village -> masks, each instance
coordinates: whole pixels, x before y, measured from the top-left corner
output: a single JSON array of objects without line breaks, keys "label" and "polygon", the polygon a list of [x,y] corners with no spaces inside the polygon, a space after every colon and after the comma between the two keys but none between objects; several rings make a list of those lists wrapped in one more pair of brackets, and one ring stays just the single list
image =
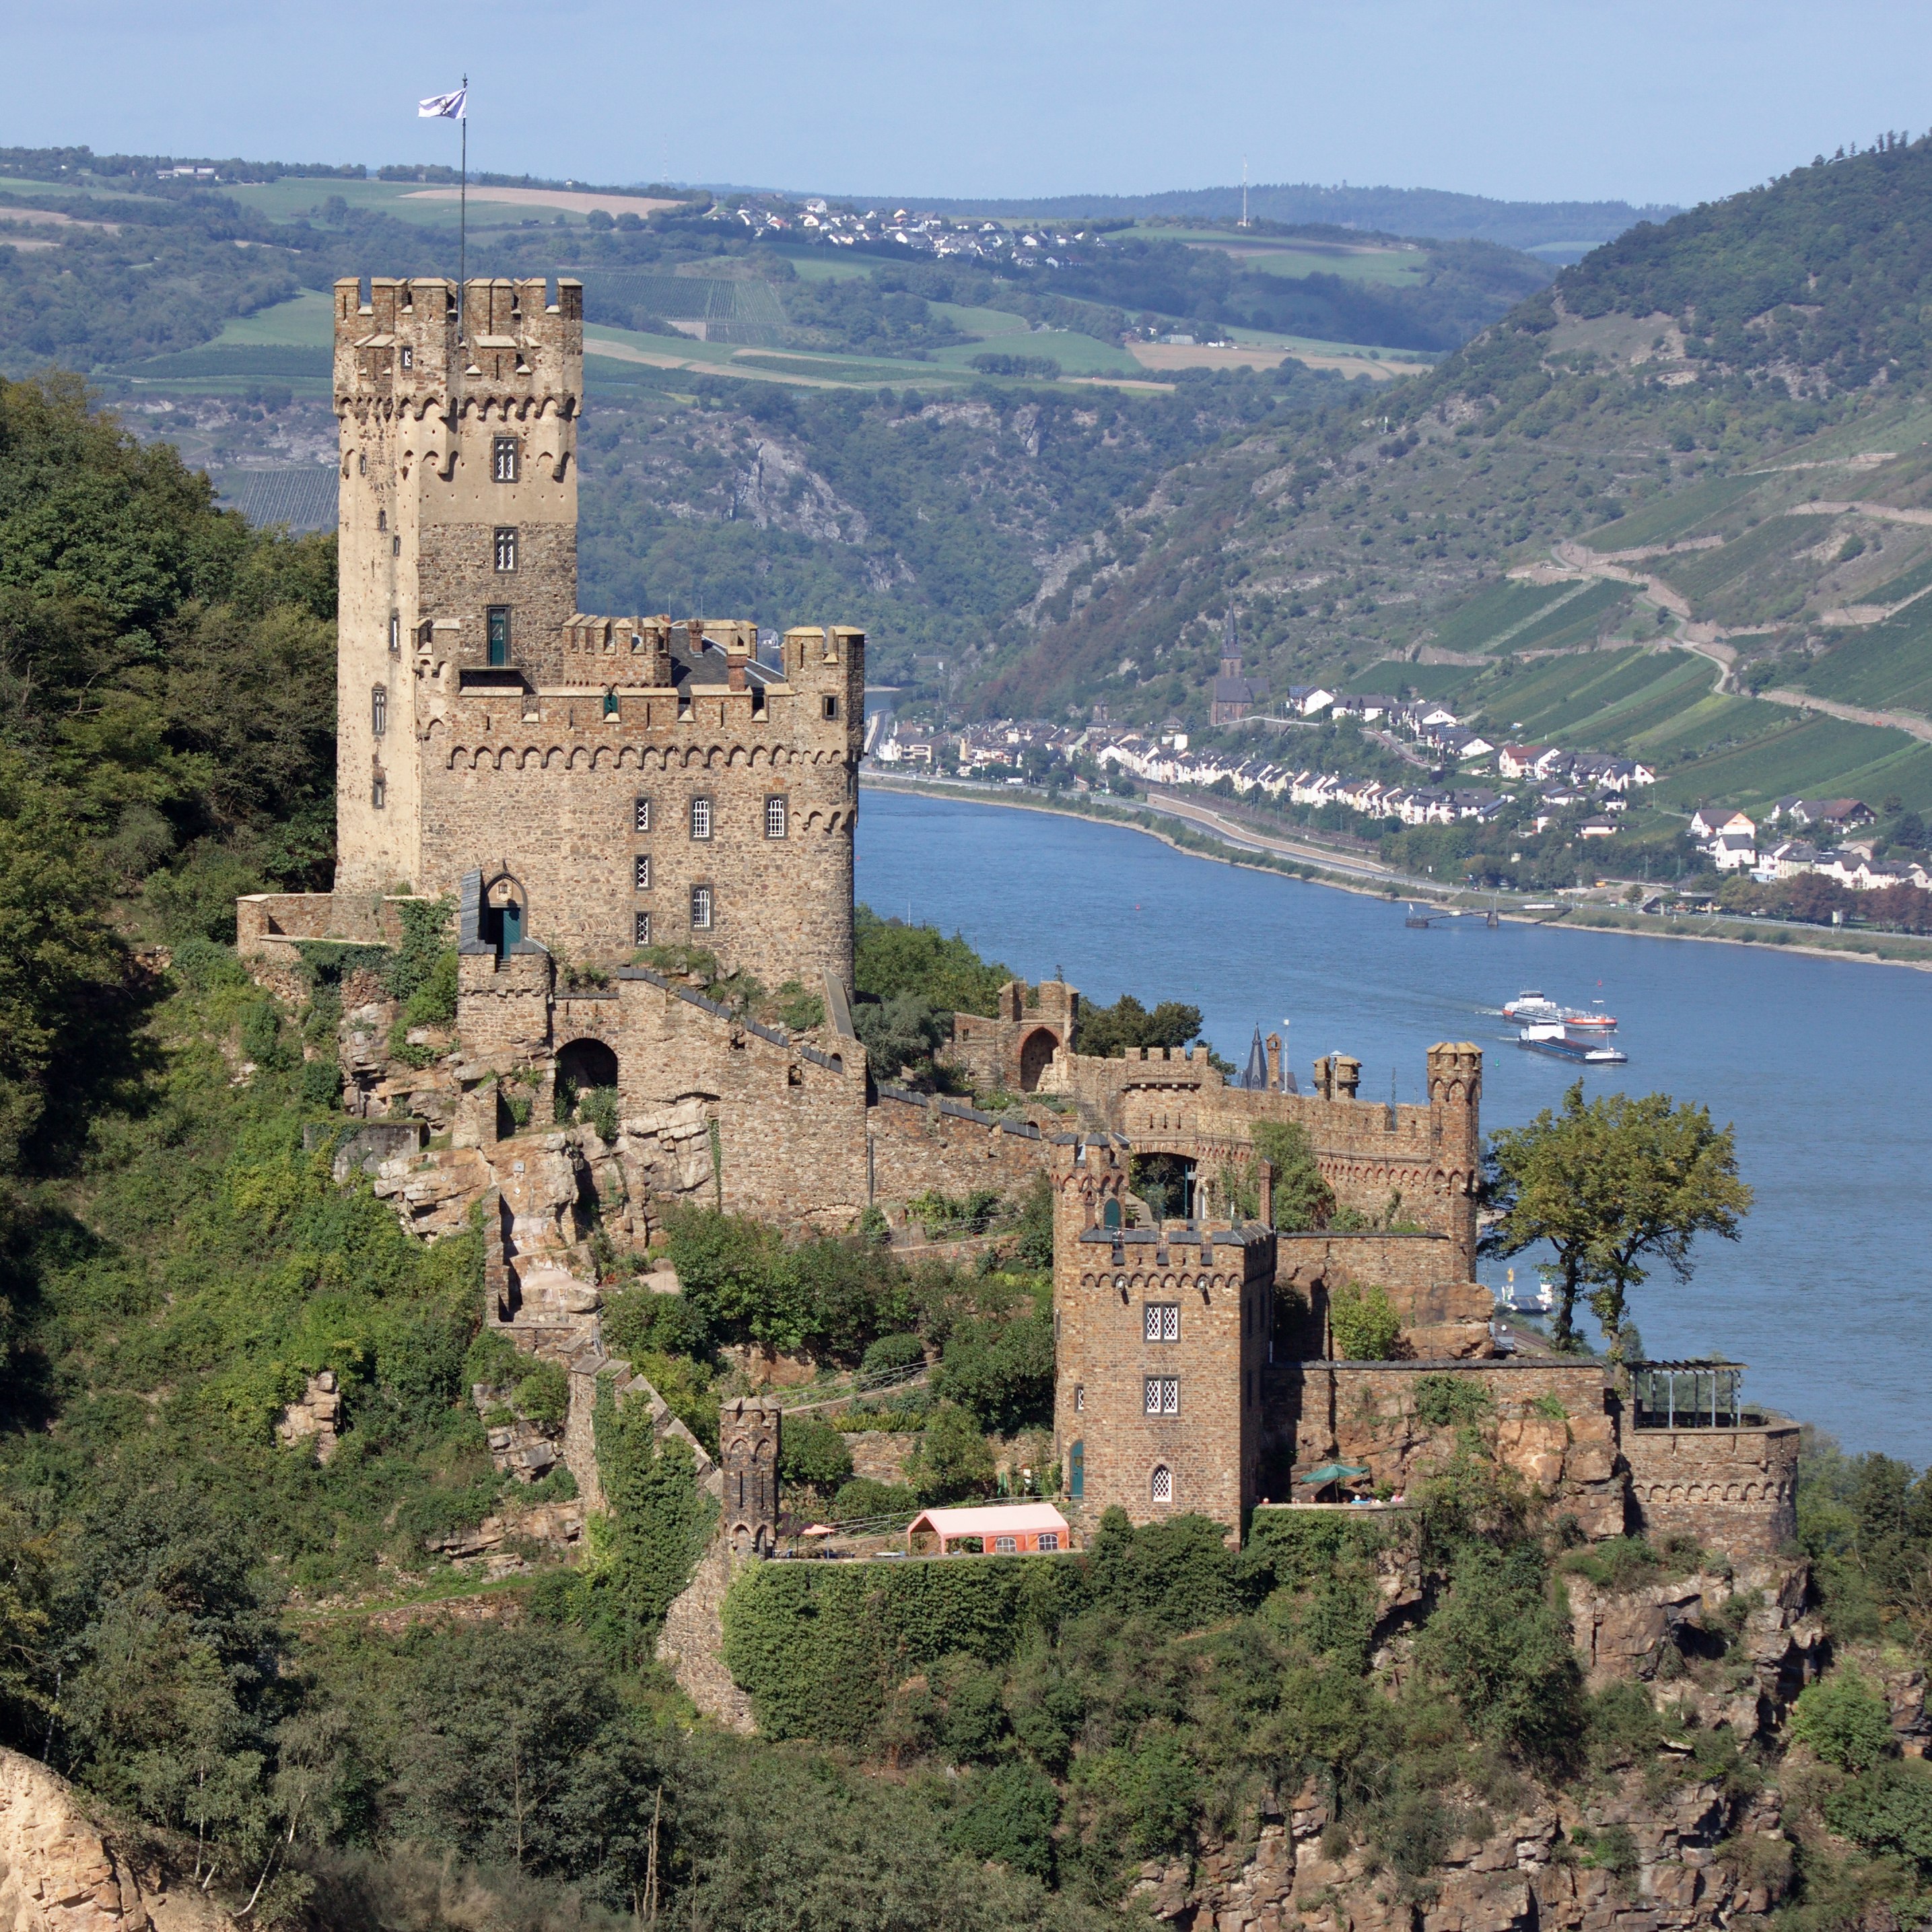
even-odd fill
[{"label": "village", "polygon": [[[1258,691],[1229,654],[1213,684],[1208,708],[1210,743],[1178,716],[1155,728],[1114,724],[1100,706],[1092,722],[1058,725],[1047,721],[999,718],[942,730],[904,722],[884,710],[868,719],[866,764],[873,772],[1064,786],[1078,792],[1132,790],[1136,785],[1196,789],[1318,812],[1330,806],[1355,815],[1364,832],[1394,820],[1402,826],[1515,826],[1534,836],[1565,827],[1576,844],[1607,856],[1628,812],[1659,780],[1658,769],[1641,760],[1543,743],[1496,742],[1439,701],[1293,685],[1278,712],[1262,710]],[[1888,856],[1870,832],[1879,814],[1858,798],[1819,799],[1781,796],[1760,818],[1722,803],[1698,806],[1684,827],[1694,869],[1767,884],[1810,874],[1856,892],[1932,888],[1932,873],[1918,856]],[[1352,723],[1367,750],[1390,751],[1418,772],[1415,782],[1303,764],[1276,748],[1292,743],[1298,728]],[[1252,749],[1225,742],[1231,730],[1270,732],[1276,744]]]}]

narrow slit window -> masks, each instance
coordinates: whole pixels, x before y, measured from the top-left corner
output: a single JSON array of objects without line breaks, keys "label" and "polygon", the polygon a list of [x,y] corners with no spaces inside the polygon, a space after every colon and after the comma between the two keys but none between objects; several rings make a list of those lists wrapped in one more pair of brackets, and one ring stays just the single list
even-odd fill
[{"label": "narrow slit window", "polygon": [[765,802],[765,834],[769,839],[784,839],[788,835],[788,808],[786,798],[782,795],[768,796]]},{"label": "narrow slit window", "polygon": [[520,479],[520,442],[515,436],[500,436],[494,439],[493,446],[493,479],[498,483],[513,483]]},{"label": "narrow slit window", "polygon": [[713,818],[712,801],[709,796],[700,796],[692,799],[690,808],[690,836],[693,840],[708,840],[712,837]]},{"label": "narrow slit window", "polygon": [[651,830],[651,802],[648,796],[638,796],[634,799],[634,831],[639,834],[648,834]]},{"label": "narrow slit window", "polygon": [[380,738],[386,734],[388,703],[388,695],[386,686],[378,685],[373,688],[371,696],[371,722],[373,735]]},{"label": "narrow slit window", "polygon": [[495,570],[499,572],[513,572],[518,568],[518,532],[514,527],[497,527],[494,532],[494,554]]},{"label": "narrow slit window", "polygon": [[1084,1385],[1076,1384],[1074,1390],[1073,1406],[1076,1412],[1084,1412]]},{"label": "narrow slit window", "polygon": [[370,798],[372,808],[380,811],[385,808],[386,802],[386,784],[385,777],[380,772],[372,778]]},{"label": "narrow slit window", "polygon": [[650,912],[638,911],[634,916],[634,944],[639,948],[648,947],[652,943]]},{"label": "narrow slit window", "polygon": [[413,345],[405,344],[401,346],[400,351],[400,367],[405,370],[412,370],[413,366]]},{"label": "narrow slit window", "polygon": [[634,890],[640,893],[651,890],[651,860],[649,854],[638,854],[634,859]]},{"label": "narrow slit window", "polygon": [[827,694],[821,698],[822,717],[827,721],[835,721],[838,715],[838,700],[836,695]]},{"label": "narrow slit window", "polygon": [[389,617],[388,632],[388,649],[392,653],[400,652],[401,642],[401,621],[399,612],[392,612]]},{"label": "narrow slit window", "polygon": [[694,931],[707,931],[712,928],[713,917],[713,897],[712,887],[707,884],[698,884],[692,887],[690,901],[692,928]]}]

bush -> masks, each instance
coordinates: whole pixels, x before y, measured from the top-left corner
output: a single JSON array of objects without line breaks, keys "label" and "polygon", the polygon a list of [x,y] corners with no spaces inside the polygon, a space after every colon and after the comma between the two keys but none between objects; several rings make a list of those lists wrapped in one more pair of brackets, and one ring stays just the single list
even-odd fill
[{"label": "bush", "polygon": [[1473,1377],[1449,1372],[1427,1374],[1418,1378],[1416,1386],[1416,1410],[1419,1419],[1431,1427],[1472,1425],[1494,1414],[1495,1402],[1487,1390]]},{"label": "bush", "polygon": [[703,1318],[682,1294],[661,1295],[648,1288],[640,1287],[621,1291],[606,1298],[602,1318],[603,1337],[614,1353],[632,1359],[647,1353],[698,1358],[708,1353],[708,1330]]},{"label": "bush", "polygon": [[1550,1600],[1541,1552],[1531,1543],[1502,1550],[1484,1541],[1469,1540],[1456,1554],[1448,1600],[1430,1621],[1418,1645],[1418,1660],[1456,1696],[1474,1730],[1531,1757],[1547,1761],[1561,1759],[1582,1735],[1584,1714],[1581,1678],[1566,1620]]},{"label": "bush", "polygon": [[844,1522],[898,1516],[911,1516],[918,1512],[918,1500],[910,1487],[856,1476],[842,1484],[832,1500],[831,1514],[835,1522]]},{"label": "bush", "polygon": [[1045,1880],[1051,1879],[1054,1861],[1053,1831],[1059,1815],[1059,1798],[1052,1782],[1030,1765],[1012,1762],[973,1778],[967,1783],[965,1801],[948,1822],[946,1835],[951,1844],[975,1859],[1006,1865]]},{"label": "bush", "polygon": [[828,1422],[815,1415],[800,1415],[784,1423],[781,1431],[779,1474],[784,1482],[808,1485],[829,1496],[852,1476],[852,1462],[842,1434]]},{"label": "bush", "polygon": [[1057,382],[1061,374],[1061,366],[1056,358],[989,352],[977,354],[970,358],[970,366],[981,374],[998,376]]},{"label": "bush", "polygon": [[890,1080],[898,1078],[903,1069],[919,1072],[929,1066],[933,1055],[947,1036],[946,1024],[922,994],[909,992],[897,994],[885,1001],[860,1003],[853,1011],[854,1030],[868,1050],[868,1060],[875,1076]]},{"label": "bush", "polygon": [[1054,1392],[1054,1346],[1050,1318],[1028,1314],[1002,1323],[980,1320],[962,1324],[946,1343],[942,1362],[933,1380],[934,1392],[970,1409],[980,1428],[1006,1435],[1031,1424],[1050,1424]]},{"label": "bush", "polygon": [[1846,1664],[1806,1688],[1793,1706],[1788,1733],[1793,1742],[1802,1742],[1824,1761],[1855,1773],[1868,1771],[1894,1749],[1888,1707],[1885,1700],[1852,1665]]},{"label": "bush", "polygon": [[1257,1155],[1275,1168],[1273,1194],[1274,1224],[1277,1229],[1288,1232],[1306,1232],[1325,1226],[1336,1205],[1333,1190],[1320,1174],[1310,1136],[1301,1123],[1263,1121],[1252,1128],[1252,1139]]},{"label": "bush", "polygon": [[304,1061],[300,1072],[300,1090],[304,1103],[313,1108],[333,1108],[340,1090],[343,1080],[338,1064],[331,1057]]},{"label": "bush", "polygon": [[923,1365],[926,1359],[924,1346],[920,1336],[911,1333],[882,1336],[867,1348],[862,1359],[861,1370],[866,1375],[884,1374]]},{"label": "bush", "polygon": [[1826,1817],[1831,1826],[1868,1852],[1893,1854],[1912,1860],[1922,1874],[1932,1873],[1932,1767],[1916,1762],[1878,1763],[1864,1778],[1826,1801]]},{"label": "bush", "polygon": [[1364,1286],[1351,1282],[1344,1284],[1331,1298],[1328,1318],[1336,1350],[1340,1359],[1360,1361],[1393,1360],[1400,1334],[1400,1321],[1384,1290],[1378,1286]]}]

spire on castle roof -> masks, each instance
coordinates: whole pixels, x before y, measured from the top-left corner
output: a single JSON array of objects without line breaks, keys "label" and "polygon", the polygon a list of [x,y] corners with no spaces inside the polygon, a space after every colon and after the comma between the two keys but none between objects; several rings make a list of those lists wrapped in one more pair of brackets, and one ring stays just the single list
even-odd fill
[{"label": "spire on castle roof", "polygon": [[1268,1085],[1267,1060],[1258,1023],[1254,1030],[1250,1052],[1245,1069],[1240,1078],[1239,1085],[1247,1090],[1266,1090]]}]

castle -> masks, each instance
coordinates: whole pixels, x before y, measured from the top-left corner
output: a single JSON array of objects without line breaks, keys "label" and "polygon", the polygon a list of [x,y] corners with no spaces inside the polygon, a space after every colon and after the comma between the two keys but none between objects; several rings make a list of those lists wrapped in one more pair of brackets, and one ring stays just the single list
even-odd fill
[{"label": "castle", "polygon": [[[1291,1495],[1296,1472],[1341,1456],[1399,1490],[1444,1446],[1417,1398],[1424,1376],[1454,1373],[1478,1389],[1501,1454],[1598,1537],[1665,1524],[1739,1551],[1773,1549],[1791,1530],[1796,1430],[1776,1420],[1636,1429],[1595,1364],[1498,1359],[1475,1271],[1482,1054],[1468,1042],[1429,1048],[1424,1102],[1382,1105],[1360,1097],[1360,1064],[1340,1054],[1316,1062],[1312,1092],[1294,1092],[1273,1037],[1259,1084],[1229,1084],[1202,1050],[1094,1058],[1076,1051],[1079,994],[1060,982],[1003,988],[994,1017],[958,1015],[946,1058],[980,1089],[1033,1100],[998,1112],[903,1088],[869,1059],[852,1025],[854,853],[866,638],[837,624],[792,628],[767,652],[748,621],[587,616],[577,609],[576,442],[583,406],[582,288],[575,281],[389,280],[336,284],[334,388],[340,440],[338,877],[332,893],[249,895],[238,906],[238,948],[260,978],[287,988],[316,941],[395,944],[412,906],[454,906],[459,990],[454,1036],[400,1061],[384,1046],[397,1010],[367,971],[345,1000],[345,1109],[362,1119],[366,1163],[410,1224],[432,1234],[484,1204],[488,1317],[527,1346],[598,1364],[589,1232],[645,1246],[668,1202],[691,1199],[800,1228],[842,1232],[929,1190],[1018,1196],[1045,1174],[1054,1198],[1055,1448],[1067,1502],[1092,1516],[1117,1504],[1138,1521],[1200,1511],[1239,1535],[1251,1511]],[[713,1469],[734,1548],[769,1550],[775,1517],[777,1408],[740,1406]],[[1264,1123],[1298,1125],[1355,1231],[1279,1232],[1253,1134]],[[1328,1312],[1337,1293],[1361,1282],[1383,1288],[1402,1324],[1403,1360],[1337,1361]],[[726,978],[800,996],[796,1030],[716,992]],[[571,1091],[610,1090],[615,1138],[566,1120]],[[1137,1158],[1183,1178],[1182,1216],[1134,1186]]]}]

